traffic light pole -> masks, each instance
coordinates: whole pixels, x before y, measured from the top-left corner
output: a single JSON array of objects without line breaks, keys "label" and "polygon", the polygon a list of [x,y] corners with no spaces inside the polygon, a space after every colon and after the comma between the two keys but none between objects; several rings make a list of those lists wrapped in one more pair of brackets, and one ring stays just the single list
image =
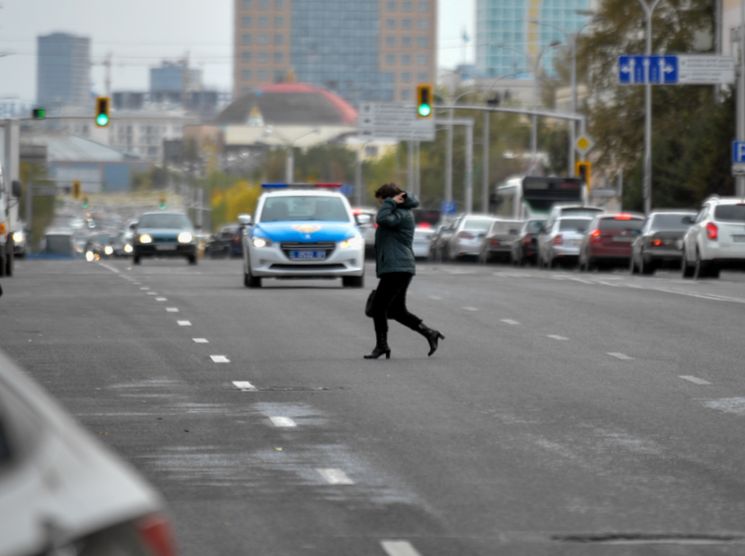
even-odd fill
[{"label": "traffic light pole", "polygon": [[[651,84],[649,79],[645,79],[645,144],[644,167],[643,192],[644,208],[645,214],[651,213],[652,197],[652,105],[652,93]],[[644,10],[646,18],[646,40],[645,75],[649,75],[649,59],[651,55],[652,47],[652,20],[653,12],[660,0],[652,0],[651,4],[647,4],[647,0],[638,0]]]}]

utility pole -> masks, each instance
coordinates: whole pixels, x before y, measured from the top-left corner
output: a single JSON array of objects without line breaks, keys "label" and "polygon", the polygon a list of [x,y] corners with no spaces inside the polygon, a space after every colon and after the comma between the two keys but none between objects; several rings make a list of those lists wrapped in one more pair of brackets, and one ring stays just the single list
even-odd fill
[{"label": "utility pole", "polygon": [[647,4],[647,0],[637,0],[644,10],[646,18],[646,35],[645,66],[644,70],[645,74],[645,143],[644,166],[643,197],[645,214],[651,213],[652,199],[652,90],[649,78],[649,69],[650,57],[652,53],[652,23],[653,13],[660,0],[652,0],[652,4]]},{"label": "utility pole", "polygon": [[[736,108],[737,112],[736,129],[738,141],[745,141],[745,0],[741,0],[740,9],[741,22],[738,32],[739,60],[738,75],[736,93]],[[736,192],[737,197],[745,197],[745,176],[737,175],[735,180]]]},{"label": "utility pole", "polygon": [[489,209],[488,201],[489,193],[489,176],[490,154],[490,111],[485,111],[483,115],[483,133],[482,176],[482,193],[481,208],[483,213],[488,213]]},{"label": "utility pole", "polygon": [[445,183],[445,202],[449,204],[453,201],[453,187],[452,178],[453,166],[452,162],[453,154],[453,126],[454,108],[450,107],[448,111],[448,118],[446,144],[446,160]]}]

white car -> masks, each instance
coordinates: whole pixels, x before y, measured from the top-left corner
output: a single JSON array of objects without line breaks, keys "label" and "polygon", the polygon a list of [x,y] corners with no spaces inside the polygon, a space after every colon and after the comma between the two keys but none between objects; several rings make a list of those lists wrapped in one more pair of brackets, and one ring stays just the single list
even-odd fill
[{"label": "white car", "polygon": [[552,227],[547,230],[545,234],[541,235],[538,244],[538,252],[537,259],[539,267],[552,268],[558,263],[578,263],[580,248],[585,232],[594,218],[587,216],[571,216],[560,217],[554,220]]},{"label": "white car", "polygon": [[137,473],[86,431],[29,377],[0,351],[0,554],[7,556],[28,556],[45,554],[174,556],[176,551],[161,497]]},{"label": "white car", "polygon": [[412,248],[415,258],[422,259],[426,259],[429,257],[431,244],[435,231],[431,226],[415,226]]},{"label": "white car", "polygon": [[277,188],[273,186],[261,195],[258,201],[254,223],[244,234],[244,285],[250,288],[261,287],[263,278],[296,279],[341,278],[344,287],[364,287],[364,256],[365,244],[346,197],[337,191],[331,191],[324,187],[304,189],[294,188]]},{"label": "white car", "polygon": [[705,201],[693,224],[684,235],[682,242],[682,260],[681,265],[683,278],[693,277],[697,279],[706,277],[717,278],[722,268],[745,268],[745,200],[738,197],[724,197],[712,196]]},{"label": "white car", "polygon": [[465,257],[471,257],[475,258],[479,256],[483,240],[492,224],[497,218],[488,215],[472,214],[464,214],[454,223],[452,235],[448,241],[447,248],[447,255],[450,260],[456,260]]}]

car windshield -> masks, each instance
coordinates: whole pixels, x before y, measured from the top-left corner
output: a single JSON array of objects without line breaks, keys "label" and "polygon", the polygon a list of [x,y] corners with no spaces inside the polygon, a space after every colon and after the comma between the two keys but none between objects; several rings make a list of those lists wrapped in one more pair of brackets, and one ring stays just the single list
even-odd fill
[{"label": "car windshield", "polygon": [[152,228],[175,229],[192,228],[191,224],[188,218],[182,214],[145,214],[139,219],[138,228]]},{"label": "car windshield", "polygon": [[651,227],[656,230],[686,230],[690,225],[690,221],[686,221],[693,216],[689,214],[659,214],[654,216]]},{"label": "car windshield", "polygon": [[493,221],[491,219],[475,218],[467,218],[464,222],[463,229],[478,231],[487,231],[491,225]]},{"label": "car windshield", "polygon": [[745,222],[745,203],[741,204],[727,205],[720,205],[715,208],[714,213],[715,220],[723,221],[740,222]]},{"label": "car windshield", "polygon": [[589,207],[565,207],[560,210],[560,216],[595,216],[597,213],[602,212],[602,209]]},{"label": "car windshield", "polygon": [[532,220],[525,223],[525,232],[535,234],[539,233],[542,227],[546,220]]},{"label": "car windshield", "polygon": [[627,219],[605,218],[600,220],[598,228],[603,231],[637,230],[642,229],[643,221],[640,219]]},{"label": "car windshield", "polygon": [[336,197],[320,196],[283,196],[266,199],[259,220],[262,222],[299,221],[350,222],[350,216],[342,200]]},{"label": "car windshield", "polygon": [[567,219],[561,219],[559,222],[559,230],[564,231],[572,231],[570,230],[578,231],[586,229],[589,223],[590,219],[586,218],[571,218]]}]

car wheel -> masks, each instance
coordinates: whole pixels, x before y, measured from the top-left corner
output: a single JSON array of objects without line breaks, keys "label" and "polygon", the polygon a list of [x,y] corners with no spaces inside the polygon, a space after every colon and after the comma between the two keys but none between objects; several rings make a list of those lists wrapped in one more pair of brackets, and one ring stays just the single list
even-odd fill
[{"label": "car wheel", "polygon": [[140,265],[141,263],[141,256],[137,254],[134,254],[133,257],[133,264],[136,265]]},{"label": "car wheel", "polygon": [[244,272],[244,283],[245,287],[252,288],[261,288],[261,278],[252,276],[249,272]]},{"label": "car wheel", "polygon": [[642,254],[640,261],[639,270],[640,274],[645,275],[651,275],[655,273],[655,268],[652,262],[647,262]]},{"label": "car wheel", "polygon": [[364,275],[362,276],[348,276],[342,277],[342,286],[345,287],[356,288],[360,288],[364,287]]},{"label": "car wheel", "polygon": [[701,259],[699,252],[697,248],[693,272],[693,279],[698,280],[709,276],[709,264]]},{"label": "car wheel", "polygon": [[631,275],[637,274],[638,271],[633,254],[632,255],[630,259],[629,270],[629,271]]},{"label": "car wheel", "polygon": [[489,261],[489,257],[488,253],[486,249],[482,249],[479,253],[478,259],[479,263],[483,264],[487,264]]},{"label": "car wheel", "polygon": [[685,254],[685,250],[682,250],[681,255],[681,270],[682,278],[686,279],[693,277],[693,270],[694,270],[692,266],[688,264]]},{"label": "car wheel", "polygon": [[721,269],[716,266],[715,267],[715,263],[710,263],[709,269],[708,272],[708,277],[712,278],[717,279],[720,277],[720,271]]},{"label": "car wheel", "polygon": [[188,263],[191,265],[196,265],[197,263],[197,259],[196,255],[191,255],[187,257]]}]

